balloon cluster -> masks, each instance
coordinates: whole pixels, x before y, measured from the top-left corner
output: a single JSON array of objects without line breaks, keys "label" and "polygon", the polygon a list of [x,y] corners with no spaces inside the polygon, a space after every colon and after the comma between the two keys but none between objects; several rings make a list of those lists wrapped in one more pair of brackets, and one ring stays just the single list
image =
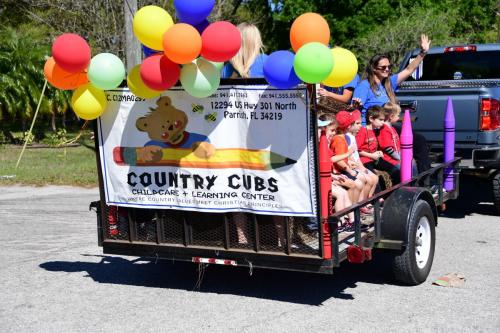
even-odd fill
[{"label": "balloon cluster", "polygon": [[136,36],[143,45],[143,50],[146,57],[141,64],[133,68],[127,77],[128,87],[137,97],[150,98],[160,95],[162,91],[167,90],[176,84],[179,79],[185,91],[194,97],[201,98],[207,97],[213,94],[219,86],[221,63],[230,59],[238,52],[241,46],[241,36],[239,30],[231,23],[224,21],[209,23],[207,19],[215,4],[215,0],[174,0],[174,6],[180,22],[175,24],[168,12],[162,8],[153,5],[142,7],[135,15],[133,21],[133,29]]},{"label": "balloon cluster", "polygon": [[[134,15],[133,30],[142,45],[146,57],[143,62],[132,69],[127,76],[128,87],[135,95],[144,98],[153,98],[175,85],[179,79],[184,89],[191,95],[199,98],[208,97],[216,91],[220,82],[220,72],[224,62],[232,58],[241,48],[241,36],[239,30],[231,23],[223,21],[211,23],[207,20],[215,4],[215,0],[174,0],[174,6],[180,22],[175,24],[168,12],[158,6],[145,6]],[[111,53],[101,53],[91,58],[91,48],[85,40],[77,34],[66,33],[55,39],[52,48],[52,56],[45,62],[44,73],[47,81],[57,88],[64,90],[75,90],[72,97],[72,108],[79,117],[88,120],[97,118],[104,112],[107,102],[104,91],[118,87],[125,77],[125,68],[122,61]]]},{"label": "balloon cluster", "polygon": [[105,110],[107,103],[106,97],[104,91],[118,87],[125,77],[125,68],[123,62],[115,55],[108,53],[100,53],[91,58],[91,50],[87,42],[77,34],[67,33],[56,38],[52,46],[52,57],[48,58],[44,67],[44,74],[47,81],[55,87],[64,90],[74,90],[71,102],[74,111],[81,119],[90,120],[99,117]]},{"label": "balloon cluster", "polygon": [[307,83],[321,83],[333,87],[340,87],[350,82],[357,73],[358,65],[356,57],[348,50],[338,47],[329,49],[330,30],[327,22],[321,15],[314,13],[305,13],[296,18],[291,27],[290,34],[290,41],[295,54],[289,51],[276,51],[267,58],[264,64],[264,75],[269,84],[278,88],[285,89],[293,87],[303,81]]}]

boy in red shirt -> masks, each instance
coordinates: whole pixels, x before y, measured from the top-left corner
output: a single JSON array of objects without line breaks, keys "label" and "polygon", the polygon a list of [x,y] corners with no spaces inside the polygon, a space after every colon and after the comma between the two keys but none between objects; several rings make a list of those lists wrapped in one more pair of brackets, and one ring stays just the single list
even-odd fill
[{"label": "boy in red shirt", "polygon": [[384,106],[385,122],[383,126],[382,126],[378,135],[378,141],[379,147],[383,152],[383,159],[391,164],[396,168],[400,169],[400,161],[401,157],[400,140],[397,131],[393,128],[392,123],[398,122],[401,111],[399,105],[395,104],[390,104],[392,105]]},{"label": "boy in red shirt", "polygon": [[356,136],[356,140],[361,160],[365,167],[371,171],[378,170],[388,172],[394,183],[399,182],[399,168],[384,159],[383,158],[384,154],[380,149],[377,135],[380,128],[384,126],[386,117],[383,107],[377,106],[372,106],[367,111],[366,117],[367,121],[366,127],[360,129],[360,130]]}]

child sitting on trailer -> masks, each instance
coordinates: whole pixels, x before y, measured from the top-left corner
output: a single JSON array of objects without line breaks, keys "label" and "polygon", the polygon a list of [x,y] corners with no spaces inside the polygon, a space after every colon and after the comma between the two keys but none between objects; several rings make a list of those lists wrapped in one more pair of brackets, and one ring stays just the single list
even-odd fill
[{"label": "child sitting on trailer", "polygon": [[353,152],[352,148],[350,151],[345,135],[345,132],[348,126],[352,123],[350,119],[351,117],[350,113],[346,111],[340,111],[336,116],[336,124],[327,127],[327,135],[330,139],[329,147],[332,152],[332,168],[334,176],[343,180],[340,185],[348,189],[348,192],[350,196],[351,202],[356,203],[366,198],[362,198],[362,192],[365,186],[365,182],[358,176],[358,172],[351,167],[349,163],[349,157]]},{"label": "child sitting on trailer", "polygon": [[[392,103],[384,105],[384,116],[385,120],[383,125],[380,129],[377,138],[380,150],[384,153],[382,159],[389,163],[399,170],[400,170],[401,154],[400,141],[399,136],[396,130],[392,125],[394,123],[398,121],[401,112],[401,108],[396,104]],[[395,182],[399,182],[397,178]]]},{"label": "child sitting on trailer", "polygon": [[[357,110],[355,110],[350,113],[349,121],[351,123],[346,130],[345,136],[349,149],[353,150],[353,152],[349,157],[349,164],[354,170],[358,172],[358,177],[366,184],[360,196],[360,200],[372,197],[378,184],[378,176],[365,167],[361,161],[355,136],[357,135],[361,128],[361,113]],[[372,213],[370,206],[361,208],[361,213]]]},{"label": "child sitting on trailer", "polygon": [[356,178],[353,174],[357,174],[348,166],[348,159],[352,152],[348,147],[343,135],[337,135],[338,125],[336,118],[332,117],[330,124],[326,128],[326,136],[329,142],[328,145],[332,154],[331,158],[332,164],[332,180],[336,186],[338,185],[347,190],[351,203],[355,203],[359,201],[359,196],[364,185],[362,181]]},{"label": "child sitting on trailer", "polygon": [[[393,125],[399,121],[401,110],[400,106],[395,103],[389,102],[383,105],[386,121],[384,125],[381,129],[378,137],[380,149],[385,153],[383,158],[400,170],[401,165],[401,152],[399,135]],[[412,162],[412,172],[414,176],[418,173],[414,159]],[[399,183],[399,180],[395,181]]]},{"label": "child sitting on trailer", "polygon": [[385,114],[384,109],[380,106],[376,105],[368,108],[366,115],[367,125],[359,130],[356,136],[356,140],[361,160],[365,167],[373,172],[376,170],[387,172],[391,178],[392,182],[398,183],[399,179],[399,169],[392,164],[383,159],[384,154],[380,149],[377,137],[378,132],[385,122]]},{"label": "child sitting on trailer", "polygon": [[[334,210],[337,212],[342,210],[352,205],[352,202],[349,196],[348,192],[341,184],[346,181],[349,181],[346,177],[334,175],[332,173],[332,183],[331,190],[332,196],[335,200],[334,206]],[[321,136],[321,132],[327,134],[327,128],[334,128],[336,125],[336,121],[334,116],[330,114],[324,114],[318,117],[318,133],[319,131],[318,140]],[[347,217],[347,222],[351,222],[355,219],[353,213],[350,213]],[[328,141],[328,135],[327,138]]]}]

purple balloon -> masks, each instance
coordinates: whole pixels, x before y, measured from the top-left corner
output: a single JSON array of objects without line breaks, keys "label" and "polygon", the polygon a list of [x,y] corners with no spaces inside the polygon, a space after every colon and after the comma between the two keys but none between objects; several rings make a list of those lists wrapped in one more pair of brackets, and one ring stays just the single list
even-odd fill
[{"label": "purple balloon", "polygon": [[295,55],[291,52],[282,50],[283,51],[277,51],[268,56],[264,64],[264,75],[269,84],[277,88],[284,89],[292,88],[302,82],[301,81],[296,74],[293,67]]},{"label": "purple balloon", "polygon": [[175,6],[177,16],[180,20],[182,22],[190,24],[194,26],[206,19],[210,14],[215,4],[215,0],[174,0],[174,8]]},{"label": "purple balloon", "polygon": [[156,50],[149,48],[146,46],[141,44],[142,49],[143,53],[146,58],[150,56],[156,54],[164,52],[162,51]]}]

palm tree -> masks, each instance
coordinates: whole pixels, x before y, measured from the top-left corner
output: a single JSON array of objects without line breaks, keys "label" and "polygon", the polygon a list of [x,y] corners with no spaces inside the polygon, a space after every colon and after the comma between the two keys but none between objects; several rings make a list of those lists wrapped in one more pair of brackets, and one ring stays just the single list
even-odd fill
[{"label": "palm tree", "polygon": [[51,118],[51,129],[55,132],[57,129],[56,123],[56,119],[58,115],[62,116],[62,124],[64,128],[65,126],[66,113],[70,108],[70,103],[71,95],[69,91],[63,91],[53,87],[48,87],[46,93],[46,97],[43,102],[43,107],[47,109],[50,114]]},{"label": "palm tree", "polygon": [[[44,80],[43,69],[45,57],[48,53],[48,47],[43,46],[28,33],[24,34],[9,27],[0,29],[0,119],[3,119],[1,125],[5,128],[6,123],[5,119],[15,120],[19,120],[24,124],[33,114],[39,99]],[[50,111],[46,107],[40,110],[42,114]]]}]

